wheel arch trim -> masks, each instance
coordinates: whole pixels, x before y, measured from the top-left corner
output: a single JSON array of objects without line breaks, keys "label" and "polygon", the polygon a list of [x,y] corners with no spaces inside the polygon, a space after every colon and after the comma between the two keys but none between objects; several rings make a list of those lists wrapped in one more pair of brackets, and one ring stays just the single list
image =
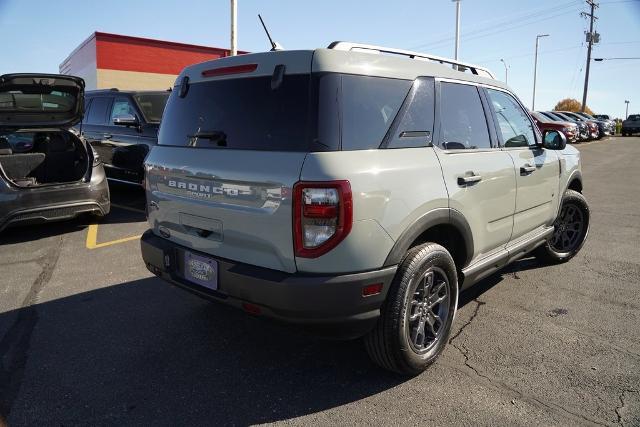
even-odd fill
[{"label": "wheel arch trim", "polygon": [[404,230],[394,244],[385,261],[384,267],[398,264],[413,242],[422,234],[432,228],[439,225],[448,225],[452,226],[459,232],[463,239],[463,243],[466,251],[464,265],[457,267],[461,269],[468,265],[472,258],[474,250],[473,235],[470,227],[466,219],[459,211],[449,208],[438,208],[430,211],[417,218],[411,225]]}]

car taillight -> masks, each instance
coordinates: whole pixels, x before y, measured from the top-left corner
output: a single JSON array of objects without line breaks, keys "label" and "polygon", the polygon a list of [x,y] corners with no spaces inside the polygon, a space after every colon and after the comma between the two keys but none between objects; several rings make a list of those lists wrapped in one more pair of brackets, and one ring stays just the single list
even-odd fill
[{"label": "car taillight", "polygon": [[315,258],[328,252],[341,242],[351,230],[353,218],[352,196],[350,184],[347,180],[341,181],[313,182],[299,182],[294,185],[293,192],[293,207],[294,247],[296,257]]},{"label": "car taillight", "polygon": [[94,168],[102,163],[101,159],[98,154],[96,150],[92,147],[91,146],[91,150],[93,155],[93,159],[92,164]]}]

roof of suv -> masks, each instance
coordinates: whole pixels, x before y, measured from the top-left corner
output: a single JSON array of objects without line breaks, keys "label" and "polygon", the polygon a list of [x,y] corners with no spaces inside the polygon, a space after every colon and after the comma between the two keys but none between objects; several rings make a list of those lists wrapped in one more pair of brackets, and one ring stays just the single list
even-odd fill
[{"label": "roof of suv", "polygon": [[[249,64],[257,66],[249,72],[251,77],[272,75],[276,65],[285,64],[287,74],[294,74],[330,72],[412,80],[421,76],[428,76],[465,81],[504,88],[508,87],[503,83],[494,79],[453,69],[453,65],[442,65],[439,60],[452,64],[456,62],[443,58],[431,57],[427,55],[385,48],[376,51],[372,45],[359,49],[359,45],[349,44],[350,49],[333,47],[310,50],[297,50],[256,53],[223,58],[186,67],[177,78],[176,85],[180,82],[183,76],[189,76],[189,84],[211,79],[206,74],[212,70]],[[460,67],[480,71],[484,74],[491,75],[488,70],[468,64],[461,63]],[[212,74],[218,79],[237,78],[239,74],[227,75]],[[342,43],[334,43],[330,46],[340,45]]]}]

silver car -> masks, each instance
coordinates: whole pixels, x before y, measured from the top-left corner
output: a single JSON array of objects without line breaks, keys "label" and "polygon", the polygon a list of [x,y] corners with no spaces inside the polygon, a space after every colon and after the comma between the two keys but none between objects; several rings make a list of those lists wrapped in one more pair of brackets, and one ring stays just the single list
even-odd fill
[{"label": "silver car", "polygon": [[0,230],[11,225],[54,221],[72,218],[83,213],[92,213],[99,216],[106,215],[110,209],[110,195],[103,167],[98,157],[86,142],[69,128],[83,119],[84,81],[80,78],[72,76],[41,74],[9,74],[0,76]]},{"label": "silver car", "polygon": [[208,299],[241,308],[247,312],[328,331],[343,338],[363,337],[369,355],[381,367],[404,374],[417,374],[435,360],[447,343],[457,308],[459,292],[533,250],[543,262],[565,262],[576,254],[585,240],[589,225],[589,208],[583,196],[579,153],[556,131],[541,133],[517,97],[484,68],[422,53],[338,41],[325,49],[268,52],[230,57],[187,67],[177,79],[164,113],[157,144],[145,162],[149,229],[141,238],[142,255],[148,269],[166,281]]}]

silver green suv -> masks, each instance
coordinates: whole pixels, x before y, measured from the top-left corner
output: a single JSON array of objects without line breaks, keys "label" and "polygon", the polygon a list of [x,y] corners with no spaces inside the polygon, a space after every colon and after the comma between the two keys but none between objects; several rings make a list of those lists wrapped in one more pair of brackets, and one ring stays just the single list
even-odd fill
[{"label": "silver green suv", "polygon": [[443,58],[375,46],[337,42],[325,49],[269,52],[231,57],[190,66],[179,75],[166,107],[157,144],[145,161],[149,229],[141,239],[142,256],[149,270],[166,281],[204,297],[240,308],[252,313],[303,325],[344,338],[363,337],[368,353],[379,366],[404,374],[418,374],[437,358],[447,341],[455,315],[460,291],[533,250],[544,262],[564,262],[579,252],[589,229],[589,208],[583,196],[579,153],[556,131],[541,135],[521,102],[485,69]]}]

